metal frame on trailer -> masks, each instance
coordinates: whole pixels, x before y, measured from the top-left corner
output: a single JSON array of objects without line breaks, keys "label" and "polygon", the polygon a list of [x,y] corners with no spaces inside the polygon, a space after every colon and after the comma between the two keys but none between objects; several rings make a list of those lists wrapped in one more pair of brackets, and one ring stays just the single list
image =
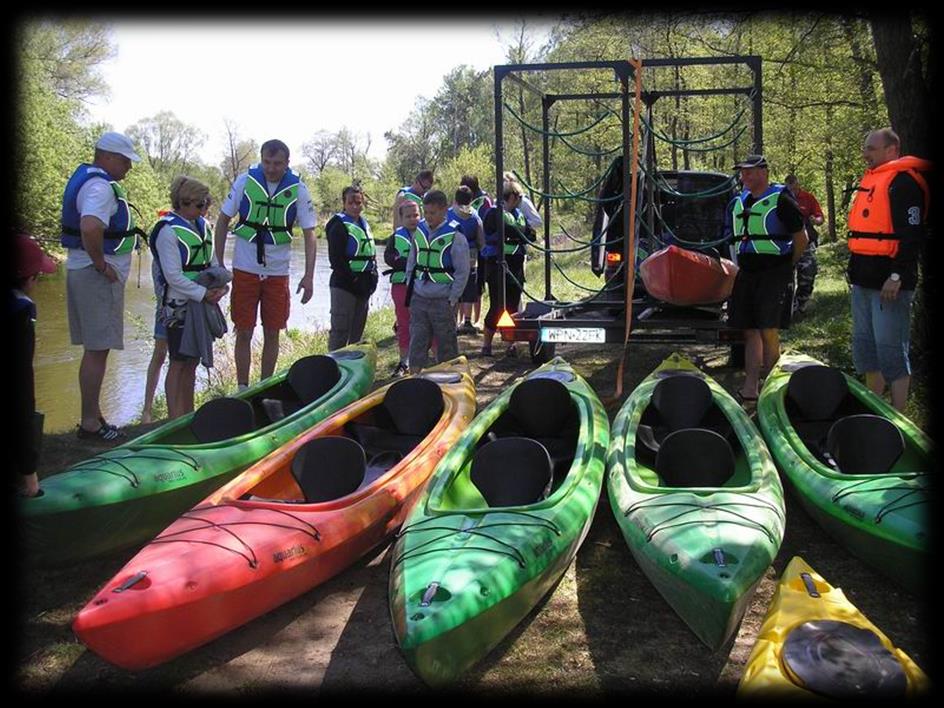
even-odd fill
[{"label": "metal frame on trailer", "polygon": [[[503,79],[508,78],[540,97],[542,102],[543,158],[543,186],[545,194],[550,194],[549,111],[559,101],[598,99],[621,100],[623,168],[631,148],[629,79],[635,78],[633,66],[627,60],[578,62],[495,65],[494,70],[496,193],[496,207],[502,209],[503,176],[504,172]],[[643,68],[745,64],[753,74],[751,86],[704,89],[642,91],[642,100],[650,114],[653,105],[661,98],[745,94],[752,98],[753,117],[753,152],[761,153],[763,144],[761,58],[755,55],[742,56],[681,58],[643,60]],[[614,306],[612,299],[602,299],[596,303],[578,301],[571,304],[572,308],[531,303],[533,315],[516,318],[514,330],[502,329],[502,338],[539,342],[541,322],[558,327],[599,327],[604,319],[605,342],[622,342],[625,333],[623,319],[617,315],[606,321],[603,311]],[[647,310],[634,316],[631,336],[653,342],[718,342],[721,327],[720,314],[696,308],[680,308],[669,312],[670,316],[661,320],[646,319]],[[546,94],[516,74],[559,70],[612,70],[620,84],[620,91],[565,94]],[[550,236],[551,198],[544,197],[545,299],[552,302]],[[624,208],[622,213],[624,232],[622,262],[627,276],[631,267],[635,278],[635,254],[629,254],[630,210]],[[646,163],[655,170],[655,150],[645,145]],[[630,180],[623,179],[623,204],[630,203]],[[573,316],[577,309],[597,309],[596,316]],[[497,219],[499,244],[504,243],[504,219]],[[504,249],[499,247],[498,266],[504,268]],[[502,292],[502,310],[506,309],[504,278]],[[642,203],[644,190],[640,189],[636,199]],[[669,333],[653,334],[657,330],[665,330]],[[637,334],[636,326],[647,332]]]}]

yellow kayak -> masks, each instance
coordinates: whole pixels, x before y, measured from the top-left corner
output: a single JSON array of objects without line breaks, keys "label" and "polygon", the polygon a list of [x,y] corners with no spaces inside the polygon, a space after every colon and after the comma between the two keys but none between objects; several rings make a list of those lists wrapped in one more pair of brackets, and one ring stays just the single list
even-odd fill
[{"label": "yellow kayak", "polygon": [[928,677],[903,651],[899,649],[845,597],[841,589],[832,587],[799,557],[793,557],[784,572],[738,687],[738,695],[745,697],[813,697],[840,698],[913,697],[926,694],[930,687]]}]

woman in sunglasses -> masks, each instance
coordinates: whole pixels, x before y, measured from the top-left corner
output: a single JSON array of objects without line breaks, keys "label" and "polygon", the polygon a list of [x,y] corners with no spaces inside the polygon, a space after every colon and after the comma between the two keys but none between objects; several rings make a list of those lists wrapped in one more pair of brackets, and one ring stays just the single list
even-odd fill
[{"label": "woman in sunglasses", "polygon": [[183,355],[180,350],[189,301],[217,304],[229,287],[207,288],[197,282],[198,275],[215,263],[212,230],[203,216],[209,203],[209,188],[194,178],[179,176],[173,181],[170,192],[172,211],[166,216],[151,245],[165,284],[162,299],[162,321],[167,329],[167,344],[170,360],[165,386],[169,420],[193,411],[196,370],[200,358]]}]

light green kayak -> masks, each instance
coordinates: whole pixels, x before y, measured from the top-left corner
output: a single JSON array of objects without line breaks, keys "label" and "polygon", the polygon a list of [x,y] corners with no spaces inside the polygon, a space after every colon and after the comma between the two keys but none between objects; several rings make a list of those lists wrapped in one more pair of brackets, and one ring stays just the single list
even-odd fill
[{"label": "light green kayak", "polygon": [[[928,559],[931,503],[930,474],[933,463],[933,442],[909,420],[860,382],[803,354],[783,355],[766,380],[758,402],[757,415],[761,429],[779,468],[789,481],[805,510],[838,542],[880,572],[912,591],[924,591]],[[833,446],[829,445],[830,431],[842,420],[846,426],[847,450],[842,450],[840,432],[833,433]]]},{"label": "light green kayak", "polygon": [[758,432],[741,406],[717,383],[677,353],[667,359],[635,389],[617,414],[607,458],[607,487],[613,512],[634,558],[654,586],[703,643],[715,651],[727,643],[736,632],[753,592],[780,548],[785,522],[783,491],[775,466]]},{"label": "light green kayak", "polygon": [[503,392],[478,416],[436,468],[427,489],[406,520],[393,551],[389,591],[390,610],[397,642],[411,668],[429,685],[449,683],[486,655],[526,616],[561,577],[573,559],[591,524],[601,488],[609,427],[605,409],[589,385],[558,357]]},{"label": "light green kayak", "polygon": [[146,434],[42,480],[43,496],[19,500],[20,526],[26,552],[34,561],[48,565],[74,562],[145,543],[192,506],[257,461],[366,393],[373,382],[377,350],[372,343],[359,343],[323,356],[306,357],[287,369],[243,391],[233,399],[214,399],[192,414],[178,418]]}]

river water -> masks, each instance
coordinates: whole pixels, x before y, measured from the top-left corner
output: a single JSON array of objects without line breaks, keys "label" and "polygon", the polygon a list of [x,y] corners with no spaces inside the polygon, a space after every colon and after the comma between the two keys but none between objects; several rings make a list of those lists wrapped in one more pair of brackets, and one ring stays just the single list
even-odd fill
[{"label": "river water", "polygon": [[[43,276],[33,295],[38,311],[34,365],[37,408],[45,414],[45,432],[59,432],[77,425],[81,408],[78,384],[78,371],[83,349],[70,343],[66,304],[64,263],[55,275]],[[108,421],[121,426],[139,419],[143,403],[147,368],[153,349],[154,302],[150,252],[145,248],[140,251],[140,270],[136,254],[125,292],[125,310],[124,349],[111,351],[101,394],[101,408]],[[330,323],[329,268],[326,240],[319,239],[312,299],[304,306],[295,290],[304,271],[304,240],[294,239],[290,272],[291,308],[288,328],[304,331],[328,329]],[[389,278],[381,276],[370,303],[371,311],[392,305],[389,289]],[[261,347],[262,327],[257,323],[253,347]],[[232,237],[227,241],[226,263],[231,266],[233,242]],[[220,302],[232,332],[232,323],[228,318],[229,295]],[[163,376],[166,371],[166,362],[157,389],[158,396],[163,394]],[[219,343],[215,355],[232,357],[232,351],[223,352]],[[251,381],[257,380],[258,368],[253,367]],[[198,372],[198,388],[203,377],[201,366]],[[232,337],[228,335],[223,341],[231,347]],[[382,255],[378,252],[378,265],[383,269]],[[279,369],[290,364],[280,360]]]}]

